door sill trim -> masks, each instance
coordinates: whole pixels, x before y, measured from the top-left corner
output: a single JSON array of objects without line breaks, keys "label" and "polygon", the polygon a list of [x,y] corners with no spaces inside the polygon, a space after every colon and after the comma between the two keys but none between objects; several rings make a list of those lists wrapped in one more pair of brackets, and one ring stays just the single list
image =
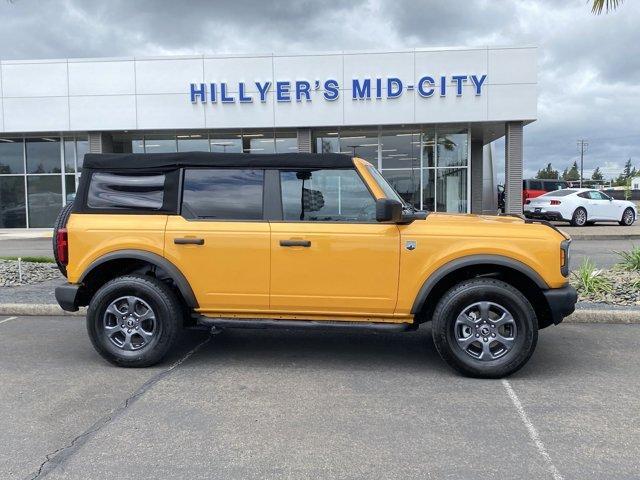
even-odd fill
[{"label": "door sill trim", "polygon": [[281,320],[258,318],[213,318],[200,315],[197,319],[197,324],[209,327],[222,328],[237,328],[256,329],[277,328],[300,329],[332,329],[355,330],[384,331],[392,332],[405,331],[415,328],[417,325],[410,323],[365,322],[359,321],[341,321],[319,320]]}]

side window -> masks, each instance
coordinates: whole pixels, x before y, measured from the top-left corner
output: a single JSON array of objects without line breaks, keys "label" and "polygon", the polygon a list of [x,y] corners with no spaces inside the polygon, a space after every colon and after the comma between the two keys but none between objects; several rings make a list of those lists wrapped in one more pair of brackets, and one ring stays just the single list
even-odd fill
[{"label": "side window", "polygon": [[532,190],[544,190],[543,183],[540,181],[533,180],[529,182],[529,189]]},{"label": "side window", "polygon": [[182,207],[182,215],[186,218],[221,220],[261,220],[263,216],[263,182],[264,174],[263,170],[241,169],[187,169],[184,173]]},{"label": "side window", "polygon": [[590,197],[589,192],[583,192],[576,195],[580,197],[582,198],[589,199],[590,199]]},{"label": "side window", "polygon": [[608,198],[604,196],[604,195],[597,191],[590,191],[589,194],[591,199],[596,200],[608,200]]},{"label": "side window", "polygon": [[375,221],[375,200],[355,170],[349,169],[280,171],[284,221],[367,222]]},{"label": "side window", "polygon": [[87,199],[87,206],[92,209],[113,210],[159,210],[163,207],[165,175],[125,175],[95,172],[91,176]]}]

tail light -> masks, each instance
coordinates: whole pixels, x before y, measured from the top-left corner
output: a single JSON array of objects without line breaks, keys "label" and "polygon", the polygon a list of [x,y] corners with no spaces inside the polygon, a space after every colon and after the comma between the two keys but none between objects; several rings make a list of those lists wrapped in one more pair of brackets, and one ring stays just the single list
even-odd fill
[{"label": "tail light", "polygon": [[561,201],[557,200],[551,200],[550,203],[552,205],[560,205],[561,203]]},{"label": "tail light", "polygon": [[57,258],[60,263],[67,266],[68,260],[68,243],[67,228],[59,228],[56,233]]},{"label": "tail light", "polygon": [[527,199],[525,202],[525,204],[530,204],[531,202],[531,200]]}]

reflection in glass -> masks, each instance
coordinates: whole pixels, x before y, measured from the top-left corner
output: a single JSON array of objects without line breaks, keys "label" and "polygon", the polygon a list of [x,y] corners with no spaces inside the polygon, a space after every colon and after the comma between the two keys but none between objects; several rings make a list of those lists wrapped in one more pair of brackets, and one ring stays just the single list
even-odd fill
[{"label": "reflection in glass", "polygon": [[240,133],[213,133],[209,135],[211,152],[224,153],[242,153],[242,141]]},{"label": "reflection in glass", "polygon": [[337,130],[333,132],[328,132],[320,134],[316,139],[316,153],[338,153],[340,150],[340,143]]},{"label": "reflection in glass", "polygon": [[73,201],[75,197],[76,188],[75,175],[65,175],[65,183],[66,195],[65,204]]},{"label": "reflection in glass", "polygon": [[424,168],[422,176],[423,188],[422,186],[423,205],[422,209],[428,211],[436,211],[435,206],[435,169],[431,168]]},{"label": "reflection in glass", "polygon": [[61,173],[61,154],[60,150],[61,146],[59,139],[50,137],[45,137],[41,138],[30,138],[26,140],[26,153],[27,173]]},{"label": "reflection in glass", "polygon": [[177,152],[177,148],[176,137],[172,135],[145,135],[144,142],[145,153],[173,153]]},{"label": "reflection in glass", "polygon": [[417,209],[420,209],[420,169],[394,170],[387,169],[382,171],[383,175],[404,201],[412,205]]},{"label": "reflection in glass", "polygon": [[26,223],[25,195],[24,188],[24,176],[0,176],[0,228],[26,228]]},{"label": "reflection in glass", "polygon": [[419,134],[405,131],[383,131],[381,138],[380,146],[382,165],[382,169],[395,168],[420,168],[420,138]]},{"label": "reflection in glass", "polygon": [[448,132],[446,131],[438,131],[438,137],[437,141],[438,145],[437,159],[439,167],[466,166],[468,158],[468,137],[466,129],[461,129]]},{"label": "reflection in glass", "polygon": [[260,154],[271,154],[275,153],[275,140],[272,132],[267,132],[263,133],[249,133],[243,134],[243,150],[245,153]]},{"label": "reflection in glass", "polygon": [[23,152],[23,139],[14,139],[0,138],[0,174],[15,174],[24,173]]},{"label": "reflection in glass", "polygon": [[340,152],[361,158],[366,160],[376,167],[378,167],[378,135],[377,131],[343,130],[340,133]]},{"label": "reflection in glass", "polygon": [[422,161],[422,167],[435,167],[435,128],[427,128],[423,130],[421,135]]},{"label": "reflection in glass", "polygon": [[41,228],[46,228],[52,226],[62,206],[62,190],[61,177],[58,175],[53,176],[39,175],[27,177],[28,209],[30,227]]},{"label": "reflection in glass", "polygon": [[294,153],[298,151],[297,136],[296,132],[292,131],[293,132],[276,132],[275,147],[277,153]]},{"label": "reflection in glass", "polygon": [[83,163],[85,154],[89,153],[89,143],[87,137],[78,137],[76,140],[76,162],[78,173],[82,170]]},{"label": "reflection in glass", "polygon": [[179,152],[184,152],[199,151],[210,152],[209,141],[206,134],[178,134],[177,137],[178,146],[177,147]]},{"label": "reflection in glass", "polygon": [[64,146],[64,157],[65,173],[75,173],[75,161],[76,157],[75,146],[75,140],[72,138],[65,138],[63,148]]},{"label": "reflection in glass", "polygon": [[437,169],[437,211],[460,213],[467,213],[467,168],[447,168],[445,169]]}]

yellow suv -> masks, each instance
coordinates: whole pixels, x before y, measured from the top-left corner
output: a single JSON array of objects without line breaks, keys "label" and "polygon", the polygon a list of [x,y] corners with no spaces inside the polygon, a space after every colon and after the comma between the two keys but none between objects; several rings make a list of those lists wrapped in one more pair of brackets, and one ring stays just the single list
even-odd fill
[{"label": "yellow suv", "polygon": [[567,282],[570,238],[548,224],[510,216],[483,216],[419,212],[406,204],[373,166],[361,159],[339,154],[294,154],[262,155],[195,153],[167,154],[87,154],[75,202],[61,212],[54,234],[54,254],[69,282],[56,289],[56,298],[65,311],[88,305],[87,328],[95,349],[106,359],[120,366],[148,366],[160,361],[174,343],[181,328],[287,327],[367,329],[392,332],[416,330],[420,324],[430,321],[436,349],[449,364],[465,374],[480,377],[500,377],[516,371],[532,356],[539,329],[558,323],[575,309],[576,291]]}]

